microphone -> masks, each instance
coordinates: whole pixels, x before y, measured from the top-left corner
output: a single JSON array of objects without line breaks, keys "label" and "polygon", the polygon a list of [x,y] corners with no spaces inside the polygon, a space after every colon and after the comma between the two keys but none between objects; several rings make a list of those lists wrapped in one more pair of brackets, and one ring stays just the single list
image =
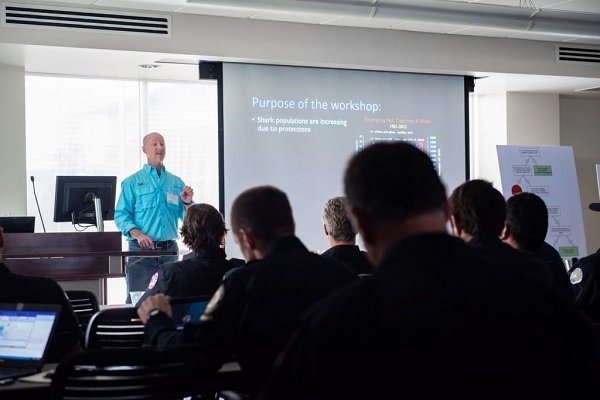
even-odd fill
[{"label": "microphone", "polygon": [[40,218],[44,232],[45,234],[46,232],[46,230],[42,216],[39,204],[37,197],[36,191],[35,189],[34,176],[30,176],[30,179],[32,183],[33,189],[33,191]]},{"label": "microphone", "polygon": [[589,209],[593,211],[600,212],[600,203],[590,203],[589,205]]}]

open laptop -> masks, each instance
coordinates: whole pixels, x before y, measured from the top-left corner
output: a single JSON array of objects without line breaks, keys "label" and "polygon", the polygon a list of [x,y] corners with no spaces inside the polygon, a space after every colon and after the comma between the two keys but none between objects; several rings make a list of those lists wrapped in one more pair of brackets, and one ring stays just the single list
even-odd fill
[{"label": "open laptop", "polygon": [[173,298],[170,301],[172,309],[172,319],[178,329],[182,329],[186,322],[196,322],[200,320],[200,317],[203,313],[213,295],[205,295],[203,296],[197,296]]},{"label": "open laptop", "polygon": [[47,354],[52,335],[56,327],[61,307],[60,305],[44,304],[0,303],[0,380],[15,378],[32,375],[41,371]]},{"label": "open laptop", "polygon": [[10,216],[6,217],[0,217],[0,225],[3,229],[5,233],[33,233],[35,229],[35,216]]}]

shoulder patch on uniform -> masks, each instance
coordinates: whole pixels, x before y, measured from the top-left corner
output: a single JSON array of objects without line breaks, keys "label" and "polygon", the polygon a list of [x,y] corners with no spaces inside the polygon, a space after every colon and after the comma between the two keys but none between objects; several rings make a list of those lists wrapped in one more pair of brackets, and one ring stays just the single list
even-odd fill
[{"label": "shoulder patch on uniform", "polygon": [[581,269],[582,268],[577,268],[573,270],[570,275],[570,282],[573,284],[578,284],[582,281],[583,277],[583,273]]},{"label": "shoulder patch on uniform", "polygon": [[150,290],[154,288],[156,284],[158,279],[159,273],[157,270],[152,277],[151,280],[148,285],[147,290]]},{"label": "shoulder patch on uniform", "polygon": [[216,291],[211,298],[199,320],[203,321],[207,321],[212,320],[212,313],[218,308],[218,304],[220,300],[224,295],[224,287],[222,284]]}]

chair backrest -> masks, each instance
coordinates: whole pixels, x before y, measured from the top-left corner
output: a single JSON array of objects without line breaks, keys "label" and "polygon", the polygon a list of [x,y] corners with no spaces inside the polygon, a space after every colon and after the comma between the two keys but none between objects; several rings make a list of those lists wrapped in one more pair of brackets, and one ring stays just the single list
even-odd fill
[{"label": "chair backrest", "polygon": [[52,377],[51,387],[52,399],[180,399],[190,396],[198,396],[202,398],[215,391],[210,389],[215,379],[210,376],[197,344],[184,344],[159,349],[155,347],[143,347],[132,349],[92,349],[73,354],[59,363]]},{"label": "chair backrest", "polygon": [[85,336],[85,349],[108,348],[136,348],[140,346],[144,335],[144,326],[137,314],[137,309],[131,305],[124,307],[115,307],[102,309],[93,315],[89,322]]},{"label": "chair backrest", "polygon": [[99,311],[99,304],[96,296],[93,292],[85,290],[64,290],[69,300],[71,306],[77,318],[83,336],[85,335],[89,321],[94,314]]}]

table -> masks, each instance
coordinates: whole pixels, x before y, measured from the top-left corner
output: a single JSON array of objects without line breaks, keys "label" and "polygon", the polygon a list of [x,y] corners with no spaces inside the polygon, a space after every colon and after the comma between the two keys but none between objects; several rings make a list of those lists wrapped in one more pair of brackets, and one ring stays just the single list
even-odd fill
[{"label": "table", "polygon": [[58,281],[99,280],[102,293],[99,297],[100,303],[106,303],[106,279],[125,276],[126,257],[130,256],[151,257],[167,255],[179,255],[176,251],[133,252],[122,250],[122,234],[118,232],[56,232],[52,233],[5,233],[5,245],[3,250],[2,261],[13,273],[28,275],[49,277]]},{"label": "table", "polygon": [[40,377],[41,382],[37,383],[24,381],[21,379],[32,378],[30,377],[19,378],[15,383],[0,386],[0,398],[5,399],[17,399],[34,398],[42,400],[43,399],[51,399],[50,385],[51,381],[50,378],[41,378],[50,371],[53,371],[57,364],[45,364],[41,373],[35,375],[34,377]]},{"label": "table", "polygon": [[[45,364],[42,370],[42,373],[34,375],[34,378],[38,377],[43,381],[37,383],[24,381],[21,378],[14,383],[0,386],[0,397],[2,400],[17,399],[26,399],[33,398],[40,400],[51,399],[51,395],[50,386],[51,382],[50,378],[43,378],[44,375],[56,368],[57,364]],[[240,365],[237,362],[233,361],[224,364],[219,371],[217,377],[217,385],[224,387],[219,390],[231,389],[242,382]],[[30,379],[33,377],[25,377]]]}]

